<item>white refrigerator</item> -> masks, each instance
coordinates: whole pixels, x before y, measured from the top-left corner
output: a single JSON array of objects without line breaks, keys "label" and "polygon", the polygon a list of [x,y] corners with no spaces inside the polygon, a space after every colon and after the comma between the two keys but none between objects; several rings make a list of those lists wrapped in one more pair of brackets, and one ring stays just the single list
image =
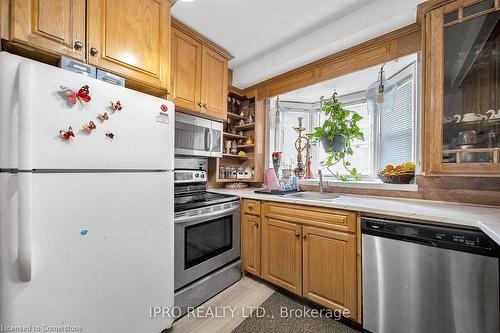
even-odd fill
[{"label": "white refrigerator", "polygon": [[31,331],[58,328],[57,332],[156,333],[172,325],[173,318],[151,316],[151,307],[172,307],[174,303],[173,248],[173,219],[174,105],[168,101],[6,53],[0,52],[0,324],[4,331],[18,327],[31,327]]}]

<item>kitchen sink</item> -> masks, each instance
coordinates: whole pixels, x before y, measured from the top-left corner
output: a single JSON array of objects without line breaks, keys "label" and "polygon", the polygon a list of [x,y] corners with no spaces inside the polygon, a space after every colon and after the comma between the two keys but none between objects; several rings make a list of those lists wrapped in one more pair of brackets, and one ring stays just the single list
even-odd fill
[{"label": "kitchen sink", "polygon": [[321,194],[317,192],[300,192],[298,193],[286,194],[282,196],[289,198],[294,198],[308,200],[328,201],[332,201],[341,196],[337,194],[326,193],[322,194]]}]

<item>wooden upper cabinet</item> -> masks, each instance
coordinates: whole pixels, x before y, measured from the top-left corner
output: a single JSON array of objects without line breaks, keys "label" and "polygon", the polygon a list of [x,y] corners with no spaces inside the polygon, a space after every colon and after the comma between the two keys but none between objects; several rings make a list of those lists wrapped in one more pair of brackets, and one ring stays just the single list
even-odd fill
[{"label": "wooden upper cabinet", "polygon": [[243,213],[241,222],[242,232],[242,264],[244,270],[254,275],[259,276],[261,275],[261,222],[260,217],[244,214]]},{"label": "wooden upper cabinet", "polygon": [[424,78],[422,87],[424,94],[424,167],[425,175],[486,176],[500,176],[500,64],[498,55],[500,51],[500,2],[491,0],[458,0],[428,3],[423,11],[424,63]]},{"label": "wooden upper cabinet", "polygon": [[173,18],[171,35],[172,43],[171,53],[172,64],[171,77],[172,99],[177,107],[184,111],[200,114],[209,118],[225,121],[227,114],[228,76],[228,60],[231,56],[225,51],[198,33]]},{"label": "wooden upper cabinet", "polygon": [[18,42],[51,53],[59,54],[72,57],[84,61],[85,59],[85,26],[86,12],[85,8],[86,0],[14,0],[10,2],[11,9],[10,24],[10,34],[9,39],[14,42]]},{"label": "wooden upper cabinet", "polygon": [[266,280],[292,292],[298,295],[302,295],[302,242],[301,238],[302,228],[299,224],[289,222],[274,218],[264,217],[262,222],[262,249],[261,258],[262,272],[261,277]]},{"label": "wooden upper cabinet", "polygon": [[326,307],[341,310],[348,309],[350,312],[349,316],[356,321],[358,317],[357,310],[357,277],[356,236],[349,233],[306,226],[303,226],[303,295],[307,298]]},{"label": "wooden upper cabinet", "polygon": [[87,55],[89,63],[137,82],[167,90],[170,77],[170,2],[166,0],[87,0],[87,28],[88,36]]},{"label": "wooden upper cabinet", "polygon": [[201,112],[201,91],[199,87],[201,86],[201,63],[202,45],[197,41],[186,34],[172,27],[172,36],[171,41],[172,45],[172,54],[171,58],[172,64],[172,81],[171,85],[172,89],[172,99],[176,107],[189,110]]},{"label": "wooden upper cabinet", "polygon": [[226,119],[227,113],[228,78],[228,60],[209,48],[204,46],[202,48],[202,83],[201,90],[202,112],[207,114],[208,116],[220,119]]}]

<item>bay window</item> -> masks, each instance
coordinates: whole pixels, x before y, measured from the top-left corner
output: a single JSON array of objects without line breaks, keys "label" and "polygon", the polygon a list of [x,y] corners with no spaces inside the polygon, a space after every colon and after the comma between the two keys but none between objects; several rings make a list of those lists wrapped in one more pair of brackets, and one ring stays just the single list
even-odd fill
[{"label": "bay window", "polygon": [[[408,161],[417,161],[417,145],[416,138],[418,114],[416,104],[417,97],[416,68],[415,60],[390,78],[397,84],[397,89],[393,111],[382,113],[368,112],[365,90],[338,96],[344,108],[364,117],[358,124],[364,134],[364,140],[354,140],[352,145],[354,153],[347,159],[362,175],[363,179],[377,179],[377,173],[388,164],[398,164]],[[306,129],[305,133],[310,133],[325,120],[325,116],[321,111],[321,102],[301,101],[285,101],[285,95],[280,98],[278,112],[276,106],[276,98],[271,99],[268,118],[269,132],[269,155],[274,151],[282,151],[282,167],[295,167],[297,153],[295,147],[297,134],[294,128],[298,126],[298,117],[302,118],[303,125]],[[319,142],[312,146],[312,169],[314,176],[320,168],[325,176],[331,176],[330,172],[320,163],[326,159],[327,154]],[[334,172],[345,173],[341,163],[329,168]],[[331,92],[323,95],[331,95]],[[303,159],[305,165],[305,153]]]}]

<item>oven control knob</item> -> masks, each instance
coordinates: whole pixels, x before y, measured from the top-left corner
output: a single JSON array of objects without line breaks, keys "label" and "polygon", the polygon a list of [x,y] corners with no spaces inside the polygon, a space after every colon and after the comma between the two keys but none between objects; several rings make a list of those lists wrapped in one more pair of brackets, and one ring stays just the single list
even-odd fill
[{"label": "oven control knob", "polygon": [[199,178],[199,174],[197,172],[195,175],[195,178]]},{"label": "oven control knob", "polygon": [[205,178],[205,174],[201,174],[201,178],[204,179]]}]

